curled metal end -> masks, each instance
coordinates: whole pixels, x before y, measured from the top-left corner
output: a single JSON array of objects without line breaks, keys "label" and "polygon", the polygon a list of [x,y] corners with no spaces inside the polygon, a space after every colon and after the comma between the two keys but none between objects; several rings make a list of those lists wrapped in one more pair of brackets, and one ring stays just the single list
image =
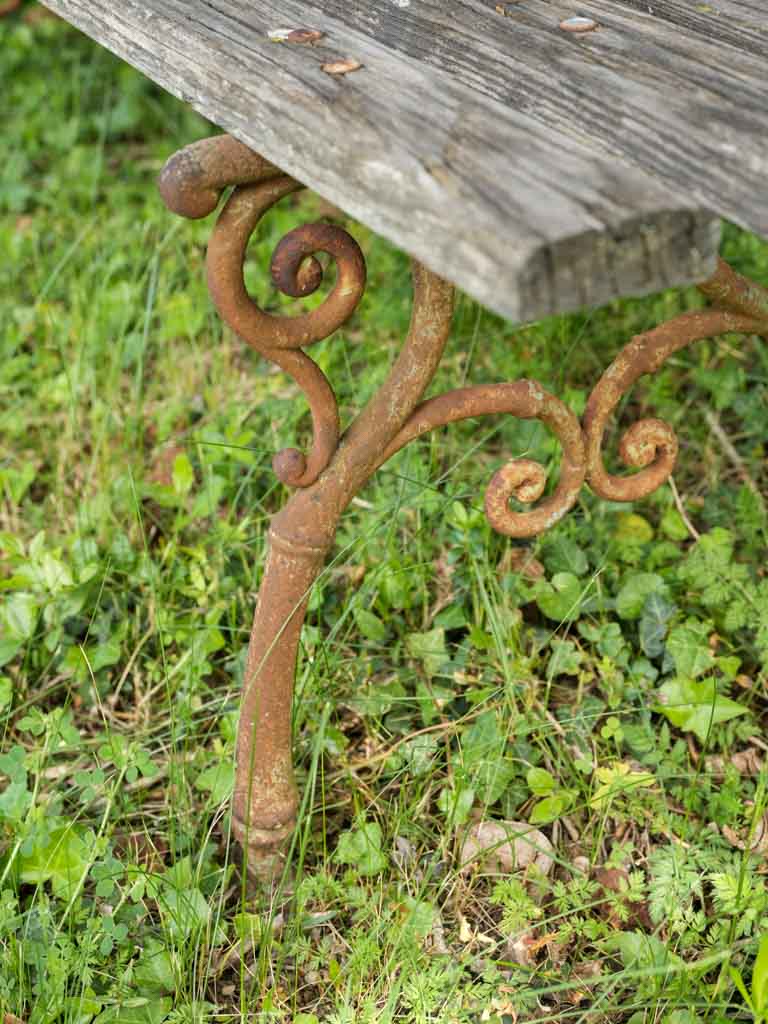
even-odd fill
[{"label": "curled metal end", "polygon": [[259,181],[282,174],[279,169],[229,135],[220,135],[193,143],[172,155],[161,170],[158,180],[158,188],[165,205],[173,212],[191,219],[198,219],[209,215],[217,206],[223,189],[227,186]]},{"label": "curled metal end", "polygon": [[582,430],[574,414],[563,403],[548,392],[537,381],[522,380],[514,382],[458,389],[422,402],[381,457],[380,465],[411,440],[437,427],[461,420],[489,414],[506,413],[522,419],[539,419],[553,431],[562,445],[563,455],[559,482],[554,492],[534,510],[518,511],[509,506],[512,499],[527,504],[537,501],[544,492],[547,476],[542,466],[527,458],[512,460],[494,474],[485,492],[484,508],[491,527],[504,535],[519,538],[532,537],[542,532],[563,517],[576,501],[585,477],[586,461]]},{"label": "curled metal end", "polygon": [[485,492],[484,506],[487,519],[492,527],[499,532],[504,533],[508,525],[510,513],[509,502],[514,499],[522,503],[529,504],[539,499],[544,492],[547,476],[546,472],[542,466],[532,460],[520,458],[509,462],[494,474]]},{"label": "curled metal end", "polygon": [[593,464],[589,477],[590,485],[597,495],[608,500],[623,502],[631,502],[648,496],[669,479],[674,469],[678,451],[678,440],[672,428],[660,419],[648,418],[639,421],[629,427],[623,434],[619,444],[619,455],[625,465],[641,471],[629,477],[614,476],[606,472],[601,462]]},{"label": "curled metal end", "polygon": [[273,470],[280,481],[287,486],[300,487],[307,473],[307,460],[304,454],[298,449],[290,447],[277,452],[272,459]]},{"label": "curled metal end", "polygon": [[[678,450],[678,441],[671,427],[659,419],[649,418],[638,421],[623,434],[619,448],[621,461],[640,472],[624,477],[608,474],[603,463],[602,444],[609,419],[621,399],[642,375],[657,371],[672,354],[695,341],[729,332],[768,334],[768,294],[764,296],[758,286],[745,281],[721,261],[713,278],[699,286],[704,294],[716,301],[716,308],[685,313],[631,340],[604,373],[589,397],[583,419],[587,461],[587,481],[597,495],[608,500],[628,502],[646,497],[667,481],[673,470]],[[763,303],[767,316],[761,321],[754,317]]]},{"label": "curled metal end", "polygon": [[294,447],[278,452],[273,461],[274,472],[284,484],[303,488],[313,483],[328,464],[338,444],[340,433],[338,407],[334,392],[321,370],[301,349],[328,337],[352,315],[362,296],[367,278],[364,258],[355,240],[340,227],[323,223],[302,225],[287,234],[276,246],[271,262],[271,276],[278,290],[293,297],[304,297],[314,292],[323,281],[323,268],[314,255],[323,251],[336,265],[336,280],[330,294],[314,310],[292,317],[268,313],[260,308],[246,290],[243,273],[248,242],[262,216],[275,202],[303,186],[284,175],[253,185],[237,187],[222,210],[210,241],[207,257],[207,274],[210,293],[223,319],[249,345],[290,374],[308,398],[313,422],[313,444],[307,456]]}]

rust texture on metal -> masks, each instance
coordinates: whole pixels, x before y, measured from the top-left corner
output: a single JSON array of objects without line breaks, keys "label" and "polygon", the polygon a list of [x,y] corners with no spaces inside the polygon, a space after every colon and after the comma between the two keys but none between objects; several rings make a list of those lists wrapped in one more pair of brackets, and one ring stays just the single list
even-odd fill
[{"label": "rust texture on metal", "polygon": [[638,421],[625,431],[620,441],[619,454],[625,465],[638,469],[638,473],[625,477],[609,474],[602,462],[602,444],[607,424],[618,403],[640,377],[658,370],[669,356],[695,341],[731,332],[768,336],[768,291],[738,274],[720,259],[714,274],[697,287],[712,303],[711,308],[684,313],[652,330],[636,336],[630,341],[604,373],[590,395],[583,418],[587,465],[587,479],[592,490],[601,497],[609,500],[627,502],[646,497],[664,483],[672,473],[678,450],[677,438],[671,427],[660,419],[649,418]]},{"label": "rust texture on metal", "polygon": [[511,509],[509,503],[512,497],[525,504],[535,501],[543,494],[547,474],[538,463],[528,459],[512,460],[494,475],[485,493],[485,509],[487,517],[494,529],[505,535],[519,538],[535,536],[557,522],[575,503],[585,477],[585,452],[581,427],[575,415],[559,400],[534,380],[520,380],[515,382],[458,389],[421,403],[385,451],[381,463],[413,439],[437,427],[461,420],[496,413],[506,413],[522,419],[538,418],[553,430],[564,448],[559,484],[554,493],[534,511],[519,512]]},{"label": "rust texture on metal", "polygon": [[272,464],[283,484],[304,488],[316,480],[338,445],[340,429],[336,396],[322,371],[302,349],[329,336],[351,316],[363,293],[366,275],[364,259],[356,242],[341,228],[323,223],[303,225],[286,235],[274,250],[271,267],[274,284],[289,296],[306,296],[315,290],[322,281],[323,271],[313,254],[324,251],[336,261],[337,273],[334,287],[323,303],[308,313],[292,317],[263,312],[246,291],[243,272],[248,242],[259,220],[275,202],[303,186],[288,177],[284,176],[236,188],[222,211],[210,239],[206,263],[209,291],[223,319],[244,341],[293,377],[309,401],[313,424],[313,444],[308,457],[293,447],[277,453]]},{"label": "rust texture on metal", "polygon": [[197,143],[171,158],[159,178],[163,197],[171,209],[195,218],[213,210],[225,185],[237,185],[218,217],[208,248],[207,277],[212,298],[224,320],[246,343],[291,375],[308,398],[313,419],[313,443],[308,456],[293,448],[278,453],[272,463],[280,480],[297,488],[270,524],[268,556],[251,632],[237,742],[237,763],[233,802],[233,830],[246,855],[249,873],[258,878],[271,877],[281,869],[295,822],[298,800],[291,753],[291,717],[296,656],[310,592],[333,544],[338,522],[349,502],[381,465],[409,442],[438,427],[469,418],[498,413],[542,421],[557,436],[563,451],[559,481],[553,492],[531,511],[511,508],[512,499],[527,505],[541,498],[546,488],[546,470],[532,459],[516,458],[496,472],[485,492],[485,510],[492,527],[507,536],[532,537],[554,524],[575,504],[585,478],[599,495],[624,502],[644,496],[664,482],[672,471],[677,450],[675,434],[662,420],[644,419],[625,432],[619,449],[624,461],[641,471],[626,478],[609,475],[602,464],[601,447],[607,424],[620,399],[641,375],[657,370],[672,353],[698,339],[732,331],[768,335],[768,293],[721,262],[713,276],[699,286],[713,308],[688,313],[631,340],[605,372],[592,393],[581,425],[569,408],[534,380],[461,388],[423,401],[448,341],[453,311],[453,286],[414,260],[412,264],[413,303],[409,333],[383,384],[342,435],[336,397],[324,374],[302,349],[331,335],[356,309],[365,288],[366,268],[358,245],[345,230],[323,223],[304,225],[287,234],[273,252],[271,277],[281,292],[298,298],[312,293],[322,281],[322,268],[314,255],[325,252],[336,264],[336,282],[323,303],[310,312],[290,317],[262,311],[247,292],[242,272],[248,243],[261,217],[278,201],[303,186],[233,140],[222,136]]},{"label": "rust texture on metal", "polygon": [[165,163],[158,180],[158,187],[164,203],[171,211],[187,218],[198,219],[209,215],[217,207],[223,188],[247,182],[254,182],[282,175],[280,170],[231,136],[220,135],[192,143],[176,153]]}]

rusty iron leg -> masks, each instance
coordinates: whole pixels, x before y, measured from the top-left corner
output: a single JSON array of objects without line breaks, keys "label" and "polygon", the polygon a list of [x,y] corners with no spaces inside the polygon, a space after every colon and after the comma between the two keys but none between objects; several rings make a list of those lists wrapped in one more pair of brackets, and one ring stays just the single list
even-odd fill
[{"label": "rusty iron leg", "polygon": [[451,328],[453,287],[419,263],[413,262],[414,300],[409,332],[384,384],[343,434],[331,383],[303,349],[333,333],[354,312],[365,288],[365,262],[357,244],[345,230],[323,223],[299,226],[284,237],[273,253],[271,274],[278,289],[297,298],[314,292],[323,276],[314,254],[324,252],[336,262],[337,274],[333,290],[319,307],[293,318],[261,311],[246,291],[242,273],[247,244],[261,217],[279,200],[303,186],[229,136],[220,136],[191,145],[170,158],[160,177],[159,188],[168,208],[186,217],[204,217],[214,210],[226,185],[236,185],[213,230],[207,254],[207,284],[221,316],[244,342],[291,375],[309,400],[314,438],[308,455],[289,447],[276,455],[272,466],[282,482],[296,491],[271,522],[268,557],[250,638],[237,743],[237,767],[232,809],[233,832],[244,851],[249,875],[255,880],[272,878],[282,870],[299,803],[291,753],[291,717],[297,650],[310,592],[332,546],[338,522],[348,504],[379,466],[410,441],[439,426],[467,418],[500,413],[541,420],[557,435],[563,450],[560,479],[554,491],[533,511],[516,510],[509,502],[531,503],[543,496],[547,477],[542,467],[528,459],[514,459],[495,473],[485,493],[485,510],[492,527],[510,537],[532,537],[554,524],[574,505],[586,477],[597,494],[619,501],[635,500],[661,485],[671,472],[678,446],[672,430],[660,420],[643,420],[625,433],[620,450],[625,462],[641,471],[624,479],[606,473],[600,452],[607,423],[620,398],[642,374],[655,371],[672,352],[697,339],[731,331],[768,335],[768,293],[736,274],[722,261],[713,277],[699,286],[713,308],[683,315],[631,341],[600,379],[589,400],[582,425],[560,400],[531,380],[462,388],[422,401],[440,360]]}]

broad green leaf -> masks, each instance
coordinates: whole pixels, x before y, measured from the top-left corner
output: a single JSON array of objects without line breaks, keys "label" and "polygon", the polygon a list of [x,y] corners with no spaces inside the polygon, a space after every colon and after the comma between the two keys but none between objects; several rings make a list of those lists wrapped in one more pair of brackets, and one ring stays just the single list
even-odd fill
[{"label": "broad green leaf", "polygon": [[69,1024],[86,1024],[102,1009],[103,1003],[90,989],[85,993],[80,995],[67,997],[64,1001],[64,1020]]},{"label": "broad green leaf", "polygon": [[467,821],[475,799],[475,791],[470,787],[463,785],[459,785],[455,788],[446,786],[441,789],[437,803],[439,809],[446,817],[449,826],[455,826],[463,824]]},{"label": "broad green leaf", "polygon": [[207,474],[196,497],[190,514],[192,519],[211,517],[215,513],[226,486],[226,481],[222,476],[215,474]]},{"label": "broad green leaf", "polygon": [[568,571],[555,574],[550,581],[540,581],[535,588],[536,603],[541,611],[546,617],[558,622],[570,621],[578,617],[584,587],[581,581],[574,575]]},{"label": "broad green leaf", "polygon": [[212,804],[220,804],[231,795],[234,784],[234,764],[229,760],[221,760],[207,768],[198,775],[195,781],[195,788],[202,791],[209,791]]},{"label": "broad green leaf", "polygon": [[492,709],[482,713],[464,734],[459,748],[454,755],[454,761],[458,768],[462,769],[470,785],[476,792],[478,799],[486,805],[490,806],[500,798],[514,777],[516,769],[507,754],[507,738],[500,730],[496,714]]},{"label": "broad green leaf", "polygon": [[353,614],[357,627],[366,638],[378,644],[384,644],[388,635],[388,629],[379,617],[371,611],[360,607],[355,607]]},{"label": "broad green leaf", "polygon": [[549,771],[538,767],[531,767],[526,774],[526,780],[529,787],[534,794],[538,796],[544,796],[552,792],[555,786],[555,780]]},{"label": "broad green leaf", "polygon": [[562,815],[571,804],[571,794],[565,790],[546,797],[535,804],[529,816],[529,823],[534,824],[545,824],[554,821]]},{"label": "broad green leaf", "polygon": [[748,713],[748,709],[717,692],[715,680],[711,678],[699,681],[677,678],[663,684],[659,689],[660,702],[655,709],[665,716],[671,723],[684,731],[692,731],[703,744],[706,740],[711,729],[718,724]]},{"label": "broad green leaf", "polygon": [[183,452],[176,455],[174,459],[172,471],[172,483],[174,491],[180,495],[186,495],[190,491],[194,484],[195,480],[194,470],[187,454]]},{"label": "broad green leaf", "polygon": [[25,764],[25,749],[19,745],[15,745],[7,754],[0,755],[0,774],[9,776],[10,782],[0,787],[0,822],[4,819],[14,822],[19,822],[24,818],[32,800],[32,796],[27,787],[27,770]]},{"label": "broad green leaf", "polygon": [[563,640],[558,637],[553,637],[550,643],[552,654],[548,667],[548,677],[552,678],[558,675],[578,675],[584,655],[574,642],[569,640]]},{"label": "broad green leaf", "polygon": [[171,936],[178,942],[184,942],[192,938],[209,923],[211,912],[209,905],[199,888],[192,887],[181,890],[165,885],[161,890],[157,898],[163,921]]},{"label": "broad green leaf", "polygon": [[664,642],[667,635],[669,621],[676,611],[676,606],[671,602],[660,592],[655,591],[650,593],[644,601],[639,626],[639,634],[640,642],[643,652],[650,658],[657,658],[664,652]]},{"label": "broad green leaf", "polygon": [[754,1006],[758,1013],[765,1014],[768,1009],[768,932],[761,937],[758,954],[753,967],[751,986],[752,1000]]},{"label": "broad green leaf", "polygon": [[598,767],[595,772],[599,785],[590,800],[590,805],[594,807],[600,807],[604,804],[610,802],[617,797],[627,795],[633,791],[654,786],[656,781],[654,776],[650,772],[633,771],[628,763],[618,761],[615,765]]},{"label": "broad green leaf", "polygon": [[411,773],[417,776],[427,774],[434,768],[434,764],[438,751],[438,741],[435,736],[428,734],[422,734],[409,739],[399,747],[398,752],[407,765]]},{"label": "broad green leaf", "polygon": [[645,970],[681,963],[680,958],[669,950],[668,946],[654,935],[638,932],[623,931],[605,940],[605,945],[608,950],[617,952],[626,970]]},{"label": "broad green leaf", "polygon": [[637,572],[629,576],[625,581],[616,598],[616,611],[621,618],[631,620],[640,618],[647,598],[653,593],[666,596],[668,592],[667,584],[662,577],[655,573],[643,572]]},{"label": "broad green leaf", "polygon": [[30,849],[25,846],[19,856],[19,877],[23,883],[35,885],[50,881],[54,895],[66,901],[73,896],[89,864],[89,846],[78,833],[74,826],[57,828],[47,834],[36,837]]},{"label": "broad green leaf", "polygon": [[342,833],[339,837],[335,858],[340,863],[353,866],[361,876],[367,877],[379,874],[385,869],[388,863],[388,859],[382,850],[382,835],[380,826],[374,822],[364,822],[357,827]]},{"label": "broad green leaf", "polygon": [[153,998],[149,999],[138,997],[125,1000],[122,1004],[105,1009],[95,1020],[93,1024],[161,1024],[170,1013],[173,1003],[171,997]]},{"label": "broad green leaf", "polygon": [[548,573],[553,574],[561,572],[566,572],[578,577],[586,574],[588,570],[588,561],[586,555],[579,545],[565,536],[558,535],[546,541],[542,557]]},{"label": "broad green leaf", "polygon": [[18,592],[4,598],[0,603],[0,667],[10,661],[34,634],[38,615],[38,605],[33,595],[25,592]]},{"label": "broad green leaf", "polygon": [[613,538],[620,544],[642,544],[650,542],[654,535],[653,527],[644,517],[635,513],[621,513],[617,518],[617,523]]},{"label": "broad green leaf", "polygon": [[406,636],[406,647],[410,655],[421,662],[427,675],[431,677],[438,673],[440,669],[448,659],[448,655],[445,642],[445,630],[441,626],[428,631],[411,633]]},{"label": "broad green leaf", "polygon": [[403,901],[403,931],[417,940],[422,940],[429,934],[433,927],[436,911],[434,906],[429,902],[417,900],[407,895]]},{"label": "broad green leaf", "polygon": [[134,969],[133,982],[142,996],[163,992],[172,992],[176,986],[176,978],[170,953],[164,947],[160,942],[150,939],[144,948]]},{"label": "broad green leaf", "polygon": [[688,536],[688,529],[678,510],[670,506],[665,512],[662,518],[660,526],[663,533],[669,538],[674,541],[678,541],[685,540]]},{"label": "broad green leaf", "polygon": [[670,632],[665,646],[674,661],[677,674],[682,677],[693,679],[712,668],[714,663],[714,658],[708,642],[711,625],[689,617],[686,622],[676,626]]}]

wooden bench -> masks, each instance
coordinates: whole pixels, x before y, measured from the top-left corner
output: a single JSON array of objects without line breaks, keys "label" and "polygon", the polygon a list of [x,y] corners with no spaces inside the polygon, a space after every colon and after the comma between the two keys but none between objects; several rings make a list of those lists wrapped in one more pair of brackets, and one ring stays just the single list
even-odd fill
[{"label": "wooden bench", "polygon": [[[186,148],[169,161],[159,183],[167,205],[188,217],[212,213],[226,185],[237,185],[214,229],[208,255],[208,283],[220,313],[242,338],[293,376],[308,395],[315,436],[308,456],[290,448],[275,457],[276,473],[297,491],[272,522],[269,556],[251,638],[239,737],[232,824],[255,876],[280,868],[295,821],[297,801],[291,758],[290,715],[296,652],[308,593],[330,549],[342,510],[380,464],[412,438],[448,421],[495,412],[543,419],[565,448],[560,482],[533,512],[511,508],[510,500],[535,502],[546,489],[542,468],[517,459],[496,474],[485,497],[491,524],[510,536],[531,536],[558,520],[574,502],[585,479],[603,497],[626,501],[649,493],[668,479],[676,454],[675,434],[657,419],[638,422],[624,434],[621,456],[639,472],[624,476],[607,474],[600,454],[603,431],[617,403],[634,381],[688,342],[732,330],[768,335],[768,294],[717,260],[721,217],[768,236],[768,29],[763,0],[605,0],[579,3],[569,0],[328,0],[320,3],[215,0],[46,0],[47,5],[230,133]],[[248,238],[269,206],[302,185],[310,187],[414,256],[414,308],[410,333],[385,385],[342,435],[333,390],[303,348],[333,332],[354,310],[366,282],[363,258],[349,234],[331,225],[300,226],[279,245],[272,262],[273,279],[288,294],[308,294],[319,282],[312,252],[327,251],[337,260],[337,286],[318,311],[290,320],[260,311],[244,290],[242,263]],[[523,320],[696,281],[711,304],[631,340],[596,385],[582,422],[534,380],[463,389],[423,401],[450,329],[453,287],[451,281],[505,317]]]}]

